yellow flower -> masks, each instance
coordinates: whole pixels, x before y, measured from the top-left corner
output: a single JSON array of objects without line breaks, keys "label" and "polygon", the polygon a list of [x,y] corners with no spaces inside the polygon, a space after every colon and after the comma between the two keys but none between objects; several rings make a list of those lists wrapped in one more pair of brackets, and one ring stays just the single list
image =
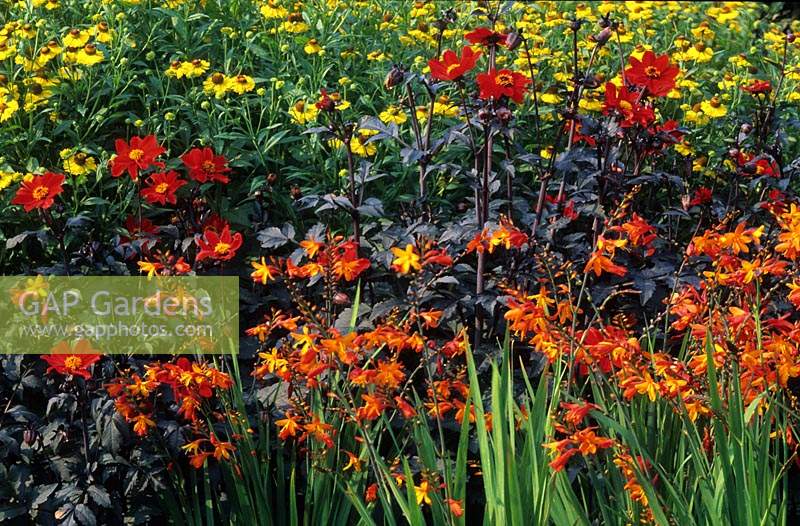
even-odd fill
[{"label": "yellow flower", "polygon": [[712,97],[712,99],[708,101],[701,102],[701,108],[704,114],[713,119],[718,118],[724,117],[727,113],[727,107],[722,104],[717,97]]},{"label": "yellow flower", "polygon": [[359,129],[358,133],[353,136],[350,143],[350,149],[352,153],[364,157],[369,157],[375,155],[377,148],[375,144],[367,142],[370,137],[378,133],[378,130]]},{"label": "yellow flower", "polygon": [[380,62],[384,61],[389,60],[390,56],[379,50],[378,50],[367,53],[367,60],[372,61],[376,61]]},{"label": "yellow flower", "polygon": [[14,41],[9,40],[5,42],[0,42],[0,60],[4,60],[11,57],[15,55],[17,50]]},{"label": "yellow flower", "polygon": [[311,39],[306,42],[304,49],[305,53],[311,55],[316,54],[320,54],[323,52],[323,48],[320,45],[317,39]]},{"label": "yellow flower", "polygon": [[76,62],[82,65],[91,66],[103,61],[104,56],[102,52],[98,50],[94,44],[86,44],[76,55]]},{"label": "yellow flower", "polygon": [[733,56],[728,59],[729,63],[730,63],[736,67],[741,68],[746,68],[751,66],[751,63],[749,62],[744,54],[740,54]]},{"label": "yellow flower", "polygon": [[74,28],[73,27],[63,38],[63,42],[64,46],[68,47],[77,48],[81,48],[87,44],[89,40],[90,36],[89,32],[84,30],[84,31]]},{"label": "yellow flower", "polygon": [[181,63],[180,69],[186,78],[196,78],[201,76],[206,73],[211,64],[207,60],[197,59],[193,60]]},{"label": "yellow flower", "polygon": [[185,71],[182,66],[184,64],[180,61],[172,61],[168,69],[163,73],[168,77],[181,78],[185,75]]},{"label": "yellow flower", "polygon": [[547,104],[557,104],[563,101],[562,97],[561,97],[556,93],[545,92],[540,94],[539,99],[542,103]]},{"label": "yellow flower", "polygon": [[300,125],[304,125],[310,121],[315,120],[319,110],[314,104],[301,100],[295,103],[289,110],[289,114],[293,122]]},{"label": "yellow flower", "polygon": [[407,119],[407,117],[403,110],[399,106],[391,105],[382,112],[379,115],[380,120],[385,123],[394,123],[399,125],[405,123]]},{"label": "yellow flower", "polygon": [[302,33],[309,30],[309,25],[302,21],[285,21],[280,25],[280,30],[285,32],[297,34]]},{"label": "yellow flower", "polygon": [[217,99],[221,99],[225,95],[229,88],[229,83],[227,77],[223,74],[219,72],[215,72],[206,79],[203,84],[204,93],[211,95],[212,93]]},{"label": "yellow flower", "polygon": [[414,486],[414,488],[417,505],[421,505],[424,503],[430,505],[432,502],[429,493],[431,489],[427,481],[423,481],[419,486]]},{"label": "yellow flower", "polygon": [[94,37],[95,41],[106,44],[112,41],[113,37],[113,31],[109,27],[107,23],[102,21],[95,26],[89,29],[89,33]]},{"label": "yellow flower", "polygon": [[272,281],[276,279],[277,273],[277,269],[273,266],[267,264],[264,257],[262,255],[260,262],[256,261],[251,262],[251,266],[255,269],[251,274],[252,279],[257,282],[261,282],[262,284],[266,285],[268,281]]},{"label": "yellow flower", "polygon": [[407,244],[404,250],[397,247],[392,247],[391,251],[395,257],[392,263],[393,269],[397,272],[404,275],[409,273],[413,270],[421,270],[420,257],[411,244]]},{"label": "yellow flower", "polygon": [[62,149],[59,156],[64,160],[62,165],[65,171],[72,175],[77,176],[86,175],[84,174],[95,172],[97,167],[95,159],[82,152],[74,152],[70,149]]},{"label": "yellow flower", "polygon": [[286,9],[278,4],[275,0],[270,0],[260,8],[260,12],[262,16],[269,20],[272,19],[281,19],[286,17],[288,13]]},{"label": "yellow flower", "polygon": [[229,88],[234,92],[240,95],[252,91],[255,87],[255,83],[252,77],[245,75],[240,74],[235,77],[228,79],[229,84]]},{"label": "yellow flower", "polygon": [[7,188],[11,185],[22,179],[22,174],[17,172],[0,172],[0,190],[3,190]]},{"label": "yellow flower", "polygon": [[19,106],[18,102],[11,98],[4,96],[0,96],[0,123],[4,122],[10,118],[18,110]]}]

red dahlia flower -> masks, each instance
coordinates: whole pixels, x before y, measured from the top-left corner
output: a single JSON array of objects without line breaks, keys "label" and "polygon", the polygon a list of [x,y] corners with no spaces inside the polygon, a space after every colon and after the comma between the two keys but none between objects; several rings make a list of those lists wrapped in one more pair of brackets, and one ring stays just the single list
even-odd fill
[{"label": "red dahlia flower", "polygon": [[200,249],[195,260],[200,261],[207,258],[219,260],[229,260],[233,258],[236,252],[242,245],[242,237],[240,233],[231,234],[229,226],[225,226],[220,234],[210,230],[206,230],[202,238],[197,238],[196,241]]},{"label": "red dahlia flower", "polygon": [[453,50],[446,50],[443,55],[443,61],[432,59],[428,62],[431,72],[431,76],[436,79],[447,81],[454,81],[473,69],[482,53],[480,51],[474,52],[470,46],[464,46],[460,58]]},{"label": "red dahlia flower", "polygon": [[680,71],[679,67],[670,63],[668,55],[656,56],[654,52],[650,51],[646,51],[643,56],[641,61],[632,56],[628,59],[631,67],[625,70],[625,79],[629,82],[637,86],[647,89],[648,93],[657,96],[665,96],[669,91],[675,87],[675,79]]},{"label": "red dahlia flower", "polygon": [[770,81],[754,80],[748,85],[742,86],[741,85],[741,89],[753,95],[768,94],[772,89]]},{"label": "red dahlia flower", "polygon": [[133,181],[138,179],[139,172],[154,166],[164,168],[164,163],[154,161],[157,157],[167,151],[158,144],[155,135],[149,135],[145,137],[133,137],[129,144],[120,138],[115,141],[116,155],[111,161],[111,172],[113,177],[118,177],[127,171]]},{"label": "red dahlia flower", "polygon": [[81,376],[85,379],[89,379],[92,376],[88,369],[92,365],[101,359],[101,355],[95,353],[91,354],[87,352],[92,350],[88,341],[84,340],[79,340],[74,349],[74,353],[67,342],[61,342],[52,349],[53,354],[40,356],[49,366],[46,372],[49,373],[54,371],[63,375]]},{"label": "red dahlia flower", "polygon": [[471,32],[466,34],[465,37],[471,44],[479,44],[484,46],[499,45],[505,46],[507,35],[502,33],[492,31],[491,29],[484,27],[480,27]]},{"label": "red dahlia flower", "polygon": [[200,183],[211,182],[217,181],[223,183],[229,183],[229,178],[224,174],[232,170],[227,166],[227,161],[225,157],[221,155],[215,155],[214,151],[209,147],[203,148],[195,148],[184,154],[181,159],[188,169],[190,177]]},{"label": "red dahlia flower", "polygon": [[151,204],[159,203],[163,205],[167,203],[176,204],[177,199],[175,193],[178,189],[187,184],[187,181],[179,179],[179,174],[171,170],[165,173],[158,173],[152,174],[148,180],[148,186],[141,190],[141,195]]},{"label": "red dahlia flower", "polygon": [[616,114],[621,118],[620,126],[624,128],[639,124],[645,127],[649,126],[655,119],[655,115],[653,109],[642,105],[638,102],[639,94],[635,92],[628,91],[627,87],[617,88],[614,84],[609,82],[605,88],[605,99],[603,110],[604,115]]},{"label": "red dahlia flower", "polygon": [[63,192],[63,183],[65,179],[64,175],[48,172],[43,175],[35,176],[30,181],[23,181],[11,203],[23,206],[26,212],[28,212],[35,208],[40,209],[48,209],[54,202],[54,198]]},{"label": "red dahlia flower", "polygon": [[498,70],[490,69],[488,73],[479,74],[476,79],[480,89],[479,98],[486,100],[491,98],[498,99],[503,96],[507,96],[517,103],[522,103],[525,91],[531,80],[523,74],[507,69]]}]

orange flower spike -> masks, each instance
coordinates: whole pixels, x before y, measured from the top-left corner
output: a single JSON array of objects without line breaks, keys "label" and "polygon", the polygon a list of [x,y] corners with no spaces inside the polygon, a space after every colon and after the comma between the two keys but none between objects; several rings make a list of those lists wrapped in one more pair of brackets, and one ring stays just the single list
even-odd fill
[{"label": "orange flower spike", "polygon": [[356,409],[356,417],[359,421],[364,420],[368,420],[370,421],[375,420],[380,417],[386,407],[386,402],[384,398],[379,395],[374,395],[362,394],[361,398],[365,402],[363,406]]},{"label": "orange flower spike", "polygon": [[308,257],[312,259],[315,258],[318,253],[324,246],[324,244],[320,242],[313,239],[306,239],[298,243],[303,249]]},{"label": "orange flower spike", "polygon": [[398,409],[406,420],[408,420],[416,416],[417,413],[415,408],[408,402],[400,396],[395,396],[394,400]]},{"label": "orange flower spike", "polygon": [[273,281],[280,275],[280,271],[276,266],[267,264],[264,257],[261,257],[260,262],[256,261],[252,261],[251,265],[255,270],[250,274],[254,282],[266,285],[268,281]]},{"label": "orange flower spike", "polygon": [[381,360],[376,368],[375,383],[380,387],[392,389],[397,389],[406,377],[402,364],[401,364],[396,361],[385,361]]},{"label": "orange flower spike", "polygon": [[417,505],[427,504],[430,505],[432,504],[430,493],[433,489],[427,481],[423,480],[418,486],[414,485],[414,489]]},{"label": "orange flower spike", "polygon": [[444,501],[447,503],[450,513],[457,518],[464,516],[464,511],[462,501],[450,498],[448,498]]},{"label": "orange flower spike", "polygon": [[614,443],[613,439],[595,435],[594,428],[585,428],[573,434],[572,437],[577,445],[578,449],[583,455],[596,454],[599,449],[605,449],[610,448]]},{"label": "orange flower spike", "polygon": [[627,269],[623,266],[617,265],[608,257],[602,254],[601,250],[597,250],[591,256],[584,269],[584,273],[594,272],[596,276],[600,276],[604,272],[608,272],[619,276],[623,276],[627,273]]},{"label": "orange flower spike", "polygon": [[322,423],[317,416],[314,416],[311,422],[307,423],[303,427],[307,435],[310,435],[317,440],[323,443],[329,448],[333,447],[334,443],[331,437],[331,433],[333,432],[333,425]]}]

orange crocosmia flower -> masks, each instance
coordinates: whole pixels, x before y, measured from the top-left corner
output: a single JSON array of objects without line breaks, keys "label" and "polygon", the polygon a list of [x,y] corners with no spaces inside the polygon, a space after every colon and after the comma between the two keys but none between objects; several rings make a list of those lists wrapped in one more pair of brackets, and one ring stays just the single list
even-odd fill
[{"label": "orange crocosmia flower", "polygon": [[343,450],[348,457],[348,461],[343,468],[343,473],[351,469],[357,472],[361,472],[362,468],[362,462],[358,456],[346,450]]},{"label": "orange crocosmia flower", "polygon": [[428,481],[422,481],[419,486],[414,486],[414,489],[416,500],[417,505],[427,504],[430,505],[432,504],[430,493],[432,489]]},{"label": "orange crocosmia flower", "polygon": [[206,461],[212,454],[211,452],[200,452],[190,457],[190,464],[196,469],[202,468]]},{"label": "orange crocosmia flower", "polygon": [[410,403],[400,396],[395,396],[394,400],[396,404],[397,408],[401,413],[406,420],[413,418],[417,414],[416,410]]},{"label": "orange crocosmia flower", "polygon": [[363,258],[345,258],[343,257],[334,262],[333,270],[338,279],[343,279],[346,281],[354,281],[359,275],[370,267],[370,263],[369,259]]},{"label": "orange crocosmia flower", "polygon": [[417,271],[421,269],[420,257],[413,245],[407,244],[404,249],[397,247],[392,247],[391,251],[395,257],[392,263],[392,267],[395,272],[405,275],[410,273],[412,271]]},{"label": "orange crocosmia flower", "polygon": [[595,454],[598,449],[603,449],[610,448],[614,443],[613,439],[608,438],[596,435],[593,427],[580,430],[573,434],[572,438],[577,445],[580,452],[584,455]]},{"label": "orange crocosmia flower", "polygon": [[438,327],[441,318],[443,314],[443,310],[432,310],[430,311],[424,311],[419,313],[419,317],[423,320],[423,327],[429,329]]},{"label": "orange crocosmia flower", "polygon": [[132,418],[134,424],[133,429],[136,434],[140,436],[146,436],[150,427],[155,427],[157,424],[146,415],[141,414]]},{"label": "orange crocosmia flower", "polygon": [[380,417],[386,407],[386,402],[384,398],[379,395],[372,395],[364,394],[361,396],[365,403],[362,407],[357,408],[356,413],[356,418],[359,420],[374,420]]},{"label": "orange crocosmia flower", "polygon": [[232,443],[218,440],[215,435],[211,434],[210,439],[211,444],[214,448],[214,456],[217,461],[228,460],[231,458],[231,453],[235,451],[235,447]]},{"label": "orange crocosmia flower", "polygon": [[548,464],[553,471],[558,472],[564,469],[570,459],[571,458],[579,453],[578,449],[572,448],[574,449],[568,449],[559,454],[555,459]]},{"label": "orange crocosmia flower", "polygon": [[398,388],[401,382],[405,379],[406,375],[401,364],[396,361],[386,361],[380,360],[377,366],[374,380],[377,386],[385,388],[394,389]]},{"label": "orange crocosmia flower", "polygon": [[253,281],[258,283],[259,282],[266,286],[268,281],[273,281],[280,275],[280,271],[276,266],[267,264],[264,257],[261,257],[260,262],[256,261],[251,262],[251,266],[255,269],[251,274]]},{"label": "orange crocosmia flower", "polygon": [[746,229],[746,224],[743,222],[737,225],[735,231],[722,234],[719,239],[721,247],[730,249],[734,254],[745,253],[749,253],[748,245],[753,242],[759,243],[761,235],[763,234],[764,226],[762,225],[755,229]]},{"label": "orange crocosmia flower", "polygon": [[561,407],[567,410],[564,419],[566,422],[576,426],[581,423],[591,410],[597,410],[600,408],[595,404],[584,401],[580,403],[574,403],[562,402]]},{"label": "orange crocosmia flower", "polygon": [[424,253],[422,266],[427,266],[434,264],[440,265],[446,267],[452,266],[453,262],[452,257],[448,255],[444,249],[431,249]]},{"label": "orange crocosmia flower", "polygon": [[204,438],[199,438],[195,440],[190,442],[180,447],[188,454],[191,455],[197,455],[200,451],[200,446],[204,443],[209,441]]},{"label": "orange crocosmia flower", "polygon": [[591,256],[584,269],[584,274],[593,271],[596,276],[600,276],[603,272],[608,272],[619,276],[623,276],[627,273],[627,269],[623,266],[614,264],[610,258],[606,256],[599,250],[597,250]]},{"label": "orange crocosmia flower", "polygon": [[646,222],[642,217],[635,213],[633,213],[632,218],[621,226],[622,230],[627,234],[633,246],[648,246],[656,237],[655,228]]},{"label": "orange crocosmia flower", "polygon": [[365,501],[368,503],[375,502],[378,497],[377,492],[378,494],[378,486],[376,482],[368,486],[365,492]]},{"label": "orange crocosmia flower", "polygon": [[324,245],[324,244],[320,242],[313,239],[305,239],[299,243],[309,258],[314,258],[320,250]]},{"label": "orange crocosmia flower", "polygon": [[462,501],[450,498],[447,498],[446,501],[451,514],[457,518],[463,516],[464,512]]},{"label": "orange crocosmia flower", "polygon": [[279,438],[284,441],[291,437],[292,438],[296,437],[298,433],[301,429],[301,425],[299,423],[299,417],[287,412],[284,419],[280,419],[275,422],[279,429]]},{"label": "orange crocosmia flower", "polygon": [[308,435],[325,444],[329,448],[335,446],[330,434],[333,432],[333,425],[322,423],[317,416],[314,416],[311,422],[307,423],[303,427],[305,431],[304,436]]}]

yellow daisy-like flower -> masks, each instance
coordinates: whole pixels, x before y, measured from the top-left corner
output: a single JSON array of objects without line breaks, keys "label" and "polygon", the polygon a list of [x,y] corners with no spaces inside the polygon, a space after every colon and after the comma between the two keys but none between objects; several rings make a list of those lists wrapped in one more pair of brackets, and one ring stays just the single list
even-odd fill
[{"label": "yellow daisy-like flower", "polygon": [[252,91],[255,87],[255,83],[252,77],[245,75],[240,74],[235,77],[228,79],[230,90],[240,95]]},{"label": "yellow daisy-like flower", "polygon": [[183,66],[183,62],[175,60],[171,62],[169,68],[164,72],[167,77],[177,78],[181,78],[185,75],[185,71],[182,66]]},{"label": "yellow daisy-like flower", "polygon": [[741,68],[747,68],[751,66],[751,63],[749,62],[744,54],[739,54],[733,56],[728,59],[729,63],[730,63],[736,67]]},{"label": "yellow daisy-like flower", "polygon": [[315,120],[319,110],[315,105],[302,100],[295,103],[289,110],[289,114],[293,122],[300,125],[304,125],[310,121]]},{"label": "yellow daisy-like flower", "polygon": [[323,49],[317,40],[312,38],[304,44],[304,49],[305,53],[310,55],[317,54],[321,54],[325,51]]},{"label": "yellow daisy-like flower", "polygon": [[455,117],[459,115],[460,111],[457,105],[451,102],[448,97],[443,95],[444,96],[440,96],[434,104],[434,115],[441,115],[447,117]]},{"label": "yellow daisy-like flower", "polygon": [[302,21],[284,21],[278,30],[289,33],[297,34],[305,32],[309,30],[309,25]]},{"label": "yellow daisy-like flower", "polygon": [[81,48],[87,44],[91,36],[88,31],[83,30],[83,31],[76,28],[72,28],[63,38],[63,42],[64,46],[68,47],[77,48]]},{"label": "yellow daisy-like flower", "polygon": [[17,51],[16,46],[14,42],[10,40],[0,43],[0,60],[4,60],[11,57],[15,55]]},{"label": "yellow daisy-like flower", "polygon": [[111,42],[113,38],[113,32],[105,21],[101,21],[95,26],[89,29],[89,33],[98,42],[106,44]]},{"label": "yellow daisy-like flower", "polygon": [[103,61],[104,57],[103,53],[99,50],[98,50],[94,44],[86,44],[76,55],[76,62],[81,65],[92,66]]},{"label": "yellow daisy-like flower", "polygon": [[378,133],[378,130],[359,129],[358,133],[351,138],[350,148],[351,152],[359,156],[366,157],[372,157],[377,151],[376,143],[367,143],[370,137]]},{"label": "yellow daisy-like flower", "polygon": [[727,107],[721,103],[717,97],[712,97],[712,99],[708,101],[703,101],[699,104],[704,114],[713,119],[718,118],[724,117],[727,113]]},{"label": "yellow daisy-like flower", "polygon": [[223,74],[219,72],[215,72],[206,79],[203,84],[204,93],[211,95],[212,93],[217,99],[221,99],[227,93],[229,86],[228,78]]},{"label": "yellow daisy-like flower", "polygon": [[12,98],[9,98],[3,95],[0,99],[0,123],[4,122],[10,118],[18,110],[19,106],[18,102]]},{"label": "yellow daisy-like flower", "polygon": [[286,9],[278,4],[275,0],[268,0],[267,4],[261,5],[260,12],[263,17],[269,20],[274,19],[281,19],[286,17],[288,13]]},{"label": "yellow daisy-like flower", "polygon": [[390,56],[379,50],[378,50],[367,53],[367,60],[372,61],[382,62],[390,59]]},{"label": "yellow daisy-like flower", "polygon": [[547,104],[557,104],[563,101],[563,98],[556,93],[546,92],[539,95],[539,99],[542,103]]},{"label": "yellow daisy-like flower", "polygon": [[95,172],[97,167],[95,159],[83,152],[75,152],[71,149],[62,149],[60,155],[63,161],[62,165],[65,171],[70,174],[76,176],[80,176],[89,173]]},{"label": "yellow daisy-like flower", "polygon": [[57,0],[47,0],[47,1],[44,5],[45,9],[49,11],[52,10],[56,9],[60,7],[60,5]]},{"label": "yellow daisy-like flower", "polygon": [[206,73],[211,64],[207,60],[195,59],[194,60],[182,62],[180,66],[180,69],[186,78],[196,78],[201,76]]},{"label": "yellow daisy-like flower", "polygon": [[380,120],[385,123],[394,123],[399,125],[404,123],[407,121],[407,117],[403,110],[399,107],[395,105],[391,105],[382,112],[379,115]]}]

